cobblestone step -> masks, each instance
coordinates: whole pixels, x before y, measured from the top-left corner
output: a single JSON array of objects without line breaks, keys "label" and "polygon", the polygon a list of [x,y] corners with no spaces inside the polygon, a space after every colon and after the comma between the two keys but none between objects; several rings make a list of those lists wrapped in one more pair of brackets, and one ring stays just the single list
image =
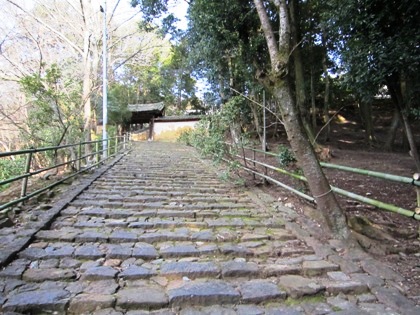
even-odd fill
[{"label": "cobblestone step", "polygon": [[[221,181],[213,169],[195,157],[192,149],[174,144],[154,143],[140,143],[135,146],[132,152],[104,174],[65,207],[53,222],[35,234],[28,247],[17,253],[16,258],[0,272],[0,314],[94,314],[99,315],[186,314],[407,314],[416,309],[400,294],[391,290],[377,289],[385,282],[364,272],[358,264],[351,273],[343,272],[341,265],[348,271],[350,264],[337,254],[330,259],[316,254],[314,248],[287,228],[284,219],[273,209],[254,199],[244,190]],[[393,306],[409,304],[398,313],[383,304],[389,294]]]}]

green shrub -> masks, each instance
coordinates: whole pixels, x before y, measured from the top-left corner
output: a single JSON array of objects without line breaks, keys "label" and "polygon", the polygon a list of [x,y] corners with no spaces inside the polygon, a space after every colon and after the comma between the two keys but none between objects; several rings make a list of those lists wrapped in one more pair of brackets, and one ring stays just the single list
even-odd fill
[{"label": "green shrub", "polygon": [[[25,159],[23,158],[18,158],[14,160],[6,159],[0,159],[0,181],[3,181],[10,178],[20,175],[24,172],[25,166]],[[2,191],[6,189],[9,185],[1,185],[0,187],[0,191]]]},{"label": "green shrub", "polygon": [[281,166],[288,166],[292,163],[296,162],[296,159],[292,151],[287,147],[283,145],[280,145],[278,149],[278,160]]}]

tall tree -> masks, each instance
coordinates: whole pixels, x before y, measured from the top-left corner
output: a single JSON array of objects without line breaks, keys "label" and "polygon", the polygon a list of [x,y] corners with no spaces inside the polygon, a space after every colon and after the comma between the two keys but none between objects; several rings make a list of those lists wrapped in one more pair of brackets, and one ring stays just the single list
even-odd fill
[{"label": "tall tree", "polygon": [[420,161],[416,143],[411,131],[411,127],[408,118],[408,113],[420,85],[418,78],[420,67],[420,25],[418,17],[420,10],[420,3],[416,1],[404,0],[398,1],[360,0],[325,0],[330,6],[325,16],[330,36],[335,39],[350,83],[357,92],[363,97],[368,98],[378,91],[381,86],[386,85],[402,120],[413,158],[420,172]]},{"label": "tall tree", "polygon": [[254,2],[266,40],[270,56],[270,68],[261,73],[260,79],[266,88],[270,89],[277,100],[279,104],[283,119],[284,126],[286,130],[290,144],[307,179],[309,187],[317,202],[319,208],[322,212],[330,230],[338,237],[346,239],[350,236],[345,216],[336,199],[326,178],[323,173],[313,149],[305,133],[291,90],[289,73],[290,39],[290,25],[286,0],[275,0],[274,4],[279,16],[280,21],[279,26],[279,35],[277,39],[268,14],[269,10],[269,3],[265,4],[263,0],[254,0]]}]

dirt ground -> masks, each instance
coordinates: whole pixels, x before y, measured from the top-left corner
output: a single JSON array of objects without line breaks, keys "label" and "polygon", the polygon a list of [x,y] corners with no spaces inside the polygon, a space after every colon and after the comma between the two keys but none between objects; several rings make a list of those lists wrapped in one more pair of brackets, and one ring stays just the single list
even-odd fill
[{"label": "dirt ground", "polygon": [[[358,235],[359,243],[369,252],[404,276],[405,280],[403,284],[410,297],[420,304],[420,222],[408,217],[383,210],[337,195],[340,205],[344,210],[354,232]],[[384,111],[382,107],[378,106],[373,108],[375,127],[375,134],[379,141],[379,145],[369,146],[366,141],[364,133],[355,108],[348,108],[338,114],[331,124],[331,136],[328,142],[320,133],[320,144],[329,149],[331,156],[327,162],[353,167],[392,174],[411,178],[416,171],[415,165],[403,143],[397,144],[394,152],[386,152],[381,145],[392,117],[392,111]],[[323,169],[331,185],[374,199],[393,204],[412,211],[416,208],[417,198],[414,186],[409,184],[402,184],[366,176],[330,169]],[[261,179],[254,180],[251,174],[245,175],[247,185],[257,185],[283,203],[291,205],[302,215],[306,215],[308,207],[313,208],[309,203],[284,189],[271,184],[262,186]],[[284,183],[309,194],[307,187],[301,182],[280,174],[274,171],[268,171],[268,174]],[[288,146],[285,133],[280,138],[268,140],[268,147],[271,152],[278,152],[279,145]],[[275,157],[265,157],[261,154],[256,154],[257,159],[271,165],[280,167]],[[420,147],[420,126],[415,125],[413,130]],[[291,164],[290,168],[296,170],[299,166]],[[401,141],[402,129],[397,134]]]}]

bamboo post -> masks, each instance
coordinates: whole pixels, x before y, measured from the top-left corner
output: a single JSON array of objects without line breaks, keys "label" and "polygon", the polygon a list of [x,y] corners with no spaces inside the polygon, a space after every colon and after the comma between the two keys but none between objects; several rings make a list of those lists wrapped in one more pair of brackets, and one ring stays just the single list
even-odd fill
[{"label": "bamboo post", "polygon": [[29,152],[26,159],[25,172],[26,175],[28,175],[27,177],[23,178],[21,190],[21,198],[25,196],[26,196],[28,180],[28,176],[30,176],[30,168],[32,160],[33,152],[35,152],[35,150]]},{"label": "bamboo post", "polygon": [[[415,188],[417,196],[417,206],[415,210],[415,212],[419,214],[420,212],[420,188],[419,186],[415,186]],[[413,175],[413,180],[415,181],[419,181],[420,179],[420,173],[416,173],[414,174]]]}]

